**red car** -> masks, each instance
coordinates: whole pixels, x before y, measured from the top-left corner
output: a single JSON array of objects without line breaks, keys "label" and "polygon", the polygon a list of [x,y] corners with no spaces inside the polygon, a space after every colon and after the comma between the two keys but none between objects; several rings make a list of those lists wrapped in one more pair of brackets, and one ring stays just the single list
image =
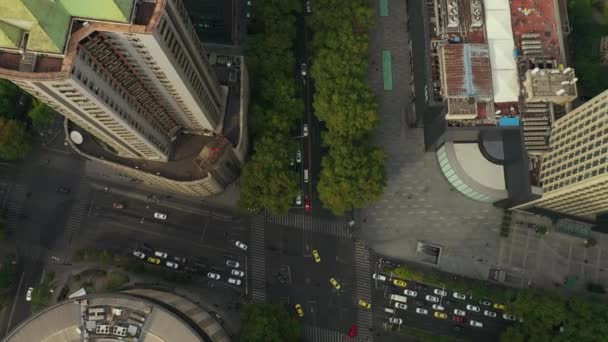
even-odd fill
[{"label": "red car", "polygon": [[123,203],[120,203],[116,202],[112,204],[112,207],[115,209],[124,209],[124,207],[125,207]]},{"label": "red car", "polygon": [[305,199],[305,208],[306,212],[311,212],[311,209],[310,200],[308,196],[306,196]]},{"label": "red car", "polygon": [[352,325],[348,333],[348,337],[355,337],[357,334],[358,330],[358,326],[356,325]]},{"label": "red car", "polygon": [[464,317],[456,315],[454,315],[453,317],[452,315],[452,320],[455,322],[462,324],[464,324]]}]

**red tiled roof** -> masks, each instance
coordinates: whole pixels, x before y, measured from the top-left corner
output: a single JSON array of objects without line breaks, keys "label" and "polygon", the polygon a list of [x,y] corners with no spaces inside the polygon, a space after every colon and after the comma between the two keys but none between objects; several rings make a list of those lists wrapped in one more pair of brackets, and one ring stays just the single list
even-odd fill
[{"label": "red tiled roof", "polygon": [[512,29],[516,45],[520,46],[522,34],[533,33],[539,33],[544,56],[554,59],[559,63],[563,63],[560,56],[560,40],[557,34],[554,1],[548,0],[510,0]]},{"label": "red tiled roof", "polygon": [[446,92],[447,96],[466,96],[483,97],[488,98],[492,96],[492,84],[491,69],[488,46],[480,44],[449,44],[444,46],[442,52],[445,63],[443,72],[446,80]]}]

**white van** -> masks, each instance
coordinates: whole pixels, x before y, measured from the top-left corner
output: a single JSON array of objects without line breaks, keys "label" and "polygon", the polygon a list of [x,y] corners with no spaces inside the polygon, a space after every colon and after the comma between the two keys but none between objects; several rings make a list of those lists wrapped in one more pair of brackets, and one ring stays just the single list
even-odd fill
[{"label": "white van", "polygon": [[304,182],[306,183],[310,182],[309,181],[308,169],[304,169]]},{"label": "white van", "polygon": [[391,294],[390,299],[394,301],[402,302],[403,303],[407,303],[407,297],[395,294]]}]

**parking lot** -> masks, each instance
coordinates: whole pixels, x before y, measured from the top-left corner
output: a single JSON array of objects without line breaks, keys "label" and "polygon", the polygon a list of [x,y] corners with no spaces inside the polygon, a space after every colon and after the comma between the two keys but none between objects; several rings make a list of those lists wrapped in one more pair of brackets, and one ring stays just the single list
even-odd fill
[{"label": "parking lot", "polygon": [[454,337],[460,337],[477,341],[491,341],[498,340],[500,334],[512,321],[512,317],[505,318],[505,310],[501,303],[493,303],[482,298],[473,298],[468,294],[455,292],[447,288],[439,288],[403,279],[396,278],[389,274],[378,272],[382,267],[377,263],[377,271],[374,281],[373,306],[374,328],[378,333],[381,340],[392,340],[393,335],[406,326],[427,331],[435,334]]}]

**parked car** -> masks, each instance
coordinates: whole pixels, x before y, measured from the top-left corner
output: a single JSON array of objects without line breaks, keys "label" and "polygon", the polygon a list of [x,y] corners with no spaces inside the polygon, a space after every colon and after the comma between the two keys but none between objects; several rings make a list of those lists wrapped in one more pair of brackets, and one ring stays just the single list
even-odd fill
[{"label": "parked car", "polygon": [[154,254],[154,256],[165,259],[166,257],[167,259],[168,254],[164,252],[159,251],[155,251]]},{"label": "parked car", "polygon": [[407,305],[403,303],[399,302],[395,302],[394,307],[399,309],[406,310],[407,310]]},{"label": "parked car", "polygon": [[472,327],[481,327],[479,328],[483,327],[483,323],[478,321],[472,320],[470,320],[469,323]]},{"label": "parked car", "polygon": [[439,302],[439,298],[435,296],[431,295],[426,295],[425,297],[425,301],[426,300],[430,302],[438,303]]},{"label": "parked car", "polygon": [[466,316],[466,312],[462,310],[458,309],[454,309],[453,311],[454,315],[461,316]]},{"label": "parked car", "polygon": [[334,277],[330,278],[330,283],[336,290],[340,290],[341,286],[338,281],[334,278],[332,278]]},{"label": "parked car", "polygon": [[298,194],[295,199],[295,202],[296,206],[301,206],[302,204],[302,196],[299,194]]},{"label": "parked car", "polygon": [[307,75],[307,67],[306,63],[301,63],[301,75],[304,77],[308,76]]},{"label": "parked car", "polygon": [[507,308],[505,304],[498,303],[494,303],[493,306],[493,308],[505,311]]},{"label": "parked car", "polygon": [[242,242],[240,241],[236,241],[235,244],[237,247],[245,251],[247,250],[248,246]]},{"label": "parked car", "polygon": [[28,302],[32,300],[33,292],[33,287],[29,287],[27,290],[26,295],[26,301],[28,301]]},{"label": "parked car", "polygon": [[433,293],[439,296],[447,296],[447,292],[441,289],[434,289]]},{"label": "parked car", "polygon": [[152,257],[148,257],[147,260],[147,262],[154,264],[159,265],[161,261],[159,258]]},{"label": "parked car", "polygon": [[233,285],[240,286],[242,282],[241,281],[240,279],[230,278],[230,276],[228,279],[228,283]]},{"label": "parked car", "polygon": [[466,308],[467,310],[475,312],[480,312],[480,307],[474,305],[468,304],[467,303]]},{"label": "parked car", "polygon": [[415,297],[417,296],[417,292],[416,291],[408,290],[410,289],[405,289],[404,292],[404,294],[408,296]]},{"label": "parked car", "polygon": [[487,310],[484,310],[483,312],[484,316],[489,316],[487,317],[495,318],[497,316],[495,312]]},{"label": "parked car", "polygon": [[361,307],[367,309],[371,309],[371,304],[366,301],[362,299],[359,299],[358,304]]},{"label": "parked car", "polygon": [[317,249],[314,249],[312,252],[313,257],[316,263],[320,263],[321,261],[320,255]]},{"label": "parked car", "polygon": [[297,314],[298,317],[302,317],[304,316],[304,312],[302,306],[300,304],[296,304],[295,306],[295,310]]},{"label": "parked car", "polygon": [[466,295],[456,292],[454,292],[453,295],[454,298],[462,300],[466,300]]},{"label": "parked car", "polygon": [[68,188],[61,186],[57,188],[57,192],[61,193],[66,194],[70,193],[71,190]]},{"label": "parked car", "polygon": [[455,322],[462,324],[464,323],[464,318],[463,316],[455,315],[456,316],[452,316],[452,320]]},{"label": "parked car", "polygon": [[404,321],[400,318],[396,317],[390,317],[389,320],[390,323],[393,324],[401,325],[403,322]]},{"label": "parked car", "polygon": [[301,159],[302,154],[300,150],[299,149],[296,153],[296,161],[297,163],[301,163],[302,159],[302,157]]},{"label": "parked car", "polygon": [[445,309],[444,307],[439,304],[433,304],[432,307],[435,310],[440,311],[444,311]]},{"label": "parked car", "polygon": [[358,330],[358,326],[356,325],[352,325],[350,328],[348,333],[348,337],[356,337]]},{"label": "parked car", "polygon": [[231,275],[239,277],[243,277],[244,276],[244,272],[240,270],[232,269],[231,270]]},{"label": "parked car", "polygon": [[479,303],[481,305],[486,306],[490,306],[493,304],[490,301],[486,300],[480,300]]},{"label": "parked car", "polygon": [[503,313],[503,319],[508,320],[510,320],[515,321],[516,319],[517,318],[513,315],[505,313]]},{"label": "parked car", "polygon": [[166,261],[165,265],[170,268],[174,269],[178,269],[179,268],[179,264],[169,261]]},{"label": "parked car", "polygon": [[219,274],[211,272],[209,272],[208,274],[207,272],[207,277],[211,279],[218,280],[221,278]]},{"label": "parked car", "polygon": [[424,315],[428,314],[428,310],[423,308],[416,308],[415,312],[418,314],[420,314]]},{"label": "parked car", "polygon": [[154,213],[154,218],[161,220],[165,220],[167,219],[167,215],[163,213],[157,212]]},{"label": "parked car", "polygon": [[395,312],[396,311],[392,308],[384,308],[383,311],[390,314],[394,314]]},{"label": "parked car", "polygon": [[447,319],[448,315],[442,312],[434,312],[433,316],[436,318],[443,319]]},{"label": "parked car", "polygon": [[308,136],[308,126],[307,124],[303,124],[303,136],[306,137]]},{"label": "parked car", "polygon": [[113,208],[116,209],[124,209],[125,207],[126,206],[122,203],[116,202],[115,201],[112,205]]},{"label": "parked car", "polygon": [[396,286],[402,287],[406,287],[407,286],[407,282],[403,280],[399,279],[393,279],[393,284]]},{"label": "parked car", "polygon": [[146,257],[146,256],[143,252],[136,250],[134,252],[133,250],[133,255],[138,258],[141,259],[145,259]]},{"label": "parked car", "polygon": [[311,212],[311,205],[310,198],[307,196],[305,196],[305,211],[307,212]]},{"label": "parked car", "polygon": [[386,281],[386,279],[387,279],[385,275],[380,274],[376,273],[375,272],[372,276],[373,279],[381,281]]},{"label": "parked car", "polygon": [[226,263],[226,265],[230,267],[237,268],[240,266],[239,262],[231,260],[227,260]]}]

